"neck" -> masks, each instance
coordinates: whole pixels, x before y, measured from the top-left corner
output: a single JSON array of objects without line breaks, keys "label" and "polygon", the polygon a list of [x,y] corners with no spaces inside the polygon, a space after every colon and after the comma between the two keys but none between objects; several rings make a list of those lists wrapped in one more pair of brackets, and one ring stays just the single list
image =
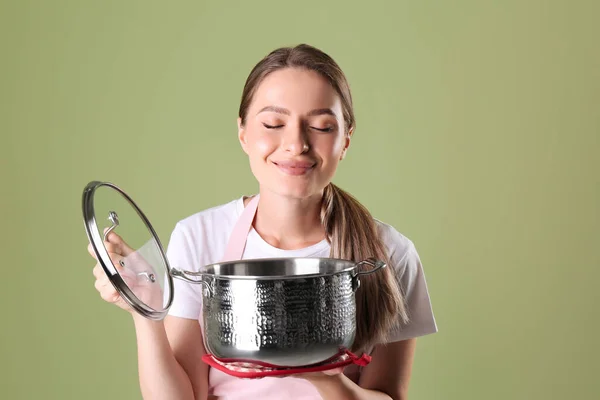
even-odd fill
[{"label": "neck", "polygon": [[300,249],[321,242],[325,237],[320,218],[322,194],[302,199],[296,199],[282,196],[261,188],[259,205],[254,223],[254,227],[257,232],[266,242],[275,247],[286,250]]}]

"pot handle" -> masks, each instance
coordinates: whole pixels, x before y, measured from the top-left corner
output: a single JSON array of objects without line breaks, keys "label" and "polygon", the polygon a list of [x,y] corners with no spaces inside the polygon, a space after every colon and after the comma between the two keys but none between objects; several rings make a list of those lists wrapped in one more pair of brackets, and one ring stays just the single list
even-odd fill
[{"label": "pot handle", "polygon": [[[205,274],[200,272],[193,272],[189,271],[179,270],[175,268],[171,268],[170,273],[173,278],[179,279],[187,282],[192,283],[198,284],[199,283],[203,285],[207,291],[209,297],[212,296],[212,288],[209,283],[202,279]],[[189,276],[199,276],[200,278],[199,280],[195,280],[188,277]]]},{"label": "pot handle", "polygon": [[355,274],[358,275],[367,275],[373,273],[382,268],[384,268],[388,265],[385,262],[372,258],[368,258],[370,259],[367,259],[357,263],[355,267],[357,268],[360,266],[365,264],[373,267],[372,269],[365,271],[359,271]]},{"label": "pot handle", "polygon": [[370,258],[359,262],[355,265],[356,270],[360,266],[365,264],[374,267],[366,271],[356,271],[352,276],[352,288],[355,293],[360,286],[360,282],[359,275],[366,275],[371,274],[387,266],[385,262],[378,260],[374,258]]}]

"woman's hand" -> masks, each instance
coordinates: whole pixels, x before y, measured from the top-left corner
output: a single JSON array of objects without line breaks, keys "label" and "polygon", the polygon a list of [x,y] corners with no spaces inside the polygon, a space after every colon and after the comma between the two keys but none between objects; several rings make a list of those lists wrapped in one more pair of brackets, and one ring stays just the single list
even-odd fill
[{"label": "woman's hand", "polygon": [[343,373],[344,369],[343,367],[339,367],[334,369],[322,371],[302,373],[293,375],[292,376],[308,380],[319,380],[331,378],[340,378],[336,375]]},{"label": "woman's hand", "polygon": [[[114,266],[129,288],[135,295],[140,300],[147,305],[156,310],[161,309],[163,302],[163,292],[156,278],[152,281],[148,276],[153,273],[153,269],[140,254],[136,252],[122,240],[120,236],[112,231],[107,237],[104,245]],[[95,284],[95,288],[99,292],[102,299],[119,307],[129,312],[134,310],[121,296],[114,287],[98,262],[93,269],[93,273],[96,279]],[[87,250],[93,258],[97,258],[90,243]],[[122,262],[126,267],[121,266]]]},{"label": "woman's hand", "polygon": [[297,374],[292,376],[305,379],[314,385],[324,400],[385,400],[402,399],[406,397],[393,397],[379,390],[371,390],[363,388],[343,374],[343,367],[325,371]]},{"label": "woman's hand", "polygon": [[294,375],[295,377],[304,379],[313,384],[323,398],[329,400],[350,400],[356,398],[355,388],[357,388],[356,384],[350,381],[343,373],[344,367],[340,367],[330,370],[305,373]]}]

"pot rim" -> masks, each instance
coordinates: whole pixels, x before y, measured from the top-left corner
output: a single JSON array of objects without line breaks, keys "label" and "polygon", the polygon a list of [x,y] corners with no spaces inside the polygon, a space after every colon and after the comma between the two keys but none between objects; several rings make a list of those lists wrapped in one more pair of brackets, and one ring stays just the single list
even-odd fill
[{"label": "pot rim", "polygon": [[[359,262],[334,258],[316,257],[292,257],[290,258],[265,258],[241,260],[210,264],[206,266],[200,271],[196,272],[179,270],[175,268],[171,268],[170,273],[173,277],[184,280],[188,282],[202,284],[210,289],[205,277],[222,280],[241,280],[260,281],[309,279],[319,277],[328,277],[347,273],[351,273],[353,280],[357,280],[357,285],[361,284],[357,279],[359,275],[367,275],[386,267],[386,263],[372,258],[369,258]],[[220,273],[221,269],[239,264],[250,265],[255,264],[282,263],[294,263],[303,262],[308,264],[313,270],[307,273],[303,274],[267,275],[253,275]],[[333,271],[329,272],[314,272],[314,266],[323,263],[327,263],[334,264]],[[357,269],[364,264],[372,266],[371,270],[361,271]],[[189,276],[200,277],[199,281],[192,279]],[[243,270],[243,266],[239,267]]]},{"label": "pot rim", "polygon": [[[316,257],[299,257],[297,258],[268,258],[252,259],[232,261],[210,264],[201,269],[198,273],[205,276],[221,280],[255,280],[260,281],[283,280],[291,280],[304,279],[333,276],[350,272],[357,268],[358,263],[351,261],[334,258]],[[343,264],[341,268],[334,271],[325,273],[321,272],[289,275],[252,275],[222,274],[214,270],[238,264],[255,264],[287,262],[293,262],[297,260],[302,260],[308,263],[313,262],[329,262],[339,264]]]}]

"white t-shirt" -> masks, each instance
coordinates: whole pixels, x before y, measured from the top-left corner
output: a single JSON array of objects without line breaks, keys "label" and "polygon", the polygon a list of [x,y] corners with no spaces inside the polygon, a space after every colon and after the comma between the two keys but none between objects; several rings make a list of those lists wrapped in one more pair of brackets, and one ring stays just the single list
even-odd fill
[{"label": "white t-shirt", "polygon": [[[243,197],[228,203],[199,212],[178,222],[171,236],[167,251],[167,256],[171,267],[191,271],[198,271],[206,265],[221,262],[231,233],[244,208]],[[390,262],[389,267],[393,267],[402,288],[408,309],[409,323],[394,331],[390,337],[392,342],[413,338],[437,332],[437,325],[433,314],[423,269],[417,252],[412,242],[391,226],[380,221],[376,220],[377,227],[387,251]],[[330,257],[330,244],[325,240],[306,248],[295,250],[281,250],[270,245],[252,228],[248,235],[242,259],[300,257]],[[175,278],[174,283],[174,299],[168,314],[173,316],[198,320],[202,309],[202,285],[189,283]],[[272,378],[280,382],[286,379]]]}]

